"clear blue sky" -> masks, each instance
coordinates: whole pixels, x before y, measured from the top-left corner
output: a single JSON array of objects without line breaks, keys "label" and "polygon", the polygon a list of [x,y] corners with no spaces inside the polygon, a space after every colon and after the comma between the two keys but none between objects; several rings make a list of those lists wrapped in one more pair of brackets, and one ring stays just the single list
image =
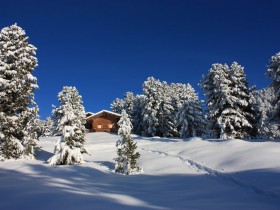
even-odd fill
[{"label": "clear blue sky", "polygon": [[38,47],[37,56],[39,64],[34,73],[38,80],[39,89],[35,92],[35,99],[39,106],[42,120],[50,115],[52,109],[51,104],[58,105],[57,95],[63,86],[76,86],[83,98],[86,111],[96,112],[102,109],[109,109],[112,101],[117,97],[122,98],[126,91],[141,93],[142,84],[147,77],[151,76],[169,82],[190,83],[200,94],[201,99],[203,94],[197,85],[201,79],[202,74],[206,74],[213,63],[230,63],[236,61],[244,66],[250,85],[257,84],[257,90],[266,86],[271,82],[264,75],[269,58],[280,50],[280,20],[279,16],[280,0],[237,0],[233,1],[199,0],[101,0],[7,0],[1,1],[0,12],[0,28],[6,27],[16,23],[24,29],[30,38],[30,43]]}]

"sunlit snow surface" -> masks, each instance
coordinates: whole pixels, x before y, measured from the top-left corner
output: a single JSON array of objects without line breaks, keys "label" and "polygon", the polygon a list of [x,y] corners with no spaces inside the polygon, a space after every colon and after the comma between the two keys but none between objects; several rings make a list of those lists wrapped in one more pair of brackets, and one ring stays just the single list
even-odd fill
[{"label": "sunlit snow surface", "polygon": [[142,174],[127,176],[114,173],[114,159],[116,155],[116,149],[115,145],[118,135],[103,133],[89,133],[87,137],[86,147],[91,152],[91,156],[84,156],[85,164],[73,166],[49,166],[46,161],[53,155],[54,146],[58,137],[41,138],[39,143],[42,148],[38,153],[37,160],[27,160],[8,161],[0,163],[0,209],[75,209],[79,210],[88,209],[214,209],[280,209],[280,142],[231,140],[226,141],[218,140],[203,140],[199,138],[194,138],[182,140],[178,139],[134,137],[138,144],[138,150],[141,154],[139,165],[145,170]]}]

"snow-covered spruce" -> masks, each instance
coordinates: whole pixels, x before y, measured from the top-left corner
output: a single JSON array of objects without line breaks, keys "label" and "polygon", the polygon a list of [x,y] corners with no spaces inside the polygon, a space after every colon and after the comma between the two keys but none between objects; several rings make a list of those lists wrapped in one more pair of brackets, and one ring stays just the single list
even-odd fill
[{"label": "snow-covered spruce", "polygon": [[157,91],[157,94],[159,98],[159,107],[157,115],[156,115],[158,120],[157,133],[155,133],[159,136],[168,137],[172,137],[177,135],[176,124],[174,118],[174,108],[172,102],[171,88],[170,87],[167,83],[168,82],[163,81],[160,85]]},{"label": "snow-covered spruce", "polygon": [[207,103],[208,107],[207,111],[209,123],[209,128],[212,132],[214,137],[223,139],[240,138],[249,138],[256,135],[254,127],[255,122],[254,113],[250,91],[246,77],[243,68],[235,62],[230,67],[226,64],[213,64],[207,75],[203,77],[200,86],[204,91],[207,99]]},{"label": "snow-covered spruce", "polygon": [[268,66],[268,70],[265,75],[272,80],[271,85],[258,91],[254,91],[254,102],[255,106],[258,111],[259,115],[258,124],[258,138],[280,139],[280,52],[275,55],[271,57]]},{"label": "snow-covered spruce", "polygon": [[53,110],[54,127],[57,134],[61,133],[61,137],[58,141],[55,147],[55,155],[48,160],[50,165],[66,165],[79,164],[83,163],[82,153],[88,153],[84,146],[85,140],[85,129],[84,125],[85,113],[81,97],[75,87],[70,87],[66,86],[58,95],[58,99],[61,105]]},{"label": "snow-covered spruce", "polygon": [[276,55],[272,56],[269,63],[268,68],[267,76],[272,80],[271,88],[275,89],[274,90],[274,98],[272,102],[272,104],[274,108],[272,111],[271,116],[271,122],[275,124],[276,122],[279,131],[280,127],[279,125],[280,123],[280,53],[279,51]]},{"label": "snow-covered spruce", "polygon": [[125,175],[136,174],[134,173],[139,173],[143,170],[137,165],[137,160],[140,156],[140,155],[137,151],[136,153],[137,146],[136,142],[134,142],[131,136],[132,125],[130,121],[129,117],[125,110],[123,110],[121,114],[121,117],[118,123],[119,127],[118,134],[120,137],[116,144],[118,157],[114,159],[116,161],[115,170],[116,173],[120,173]]},{"label": "snow-covered spruce", "polygon": [[145,96],[143,95],[136,95],[134,99],[133,112],[132,117],[133,133],[140,135],[142,135],[143,131],[143,109],[145,100]]},{"label": "snow-covered spruce", "polygon": [[180,102],[180,106],[177,113],[176,118],[177,125],[180,130],[179,129],[180,136],[184,138],[196,136],[200,136],[204,133],[206,126],[206,121],[203,115],[201,101],[199,101],[198,96],[198,95],[189,83],[186,90],[190,93],[185,97],[185,101]]},{"label": "snow-covered spruce", "polygon": [[277,53],[273,56],[271,58],[268,65],[268,70],[266,74],[268,78],[269,78],[273,81],[273,85],[278,86],[279,89],[280,81],[280,52]]},{"label": "snow-covered spruce", "polygon": [[112,103],[110,107],[113,112],[121,114],[121,113],[124,108],[124,102],[125,104],[124,100],[117,98],[112,102]]},{"label": "snow-covered spruce", "polygon": [[130,118],[131,119],[132,119],[134,104],[135,97],[133,93],[131,92],[126,92],[124,96],[124,110],[126,110],[126,112]]},{"label": "snow-covered spruce", "polygon": [[37,82],[37,78],[32,75],[34,69],[37,65],[37,59],[34,55],[36,54],[36,47],[28,43],[28,38],[26,35],[24,30],[15,24],[13,25],[2,29],[0,33],[0,155],[2,159],[13,159],[24,158],[33,159],[35,155],[36,143],[38,139],[36,127],[36,121],[38,117],[38,108],[34,100],[34,90],[38,87]]},{"label": "snow-covered spruce", "polygon": [[272,85],[263,89],[254,92],[254,104],[256,108],[258,111],[258,133],[257,137],[261,139],[279,139],[280,137],[279,120],[278,122],[274,119],[275,115],[275,106],[273,105],[275,100],[275,91]]},{"label": "snow-covered spruce", "polygon": [[156,136],[157,134],[157,128],[159,124],[158,115],[158,113],[160,105],[160,101],[158,91],[161,85],[160,81],[153,78],[154,77],[150,77],[144,82],[143,87],[143,93],[145,97],[145,100],[143,110],[143,131],[144,135],[149,136]]},{"label": "snow-covered spruce", "polygon": [[52,132],[53,126],[53,122],[51,118],[52,117],[47,117],[43,124],[42,131],[42,135],[43,137],[47,137],[52,136],[53,130]]}]

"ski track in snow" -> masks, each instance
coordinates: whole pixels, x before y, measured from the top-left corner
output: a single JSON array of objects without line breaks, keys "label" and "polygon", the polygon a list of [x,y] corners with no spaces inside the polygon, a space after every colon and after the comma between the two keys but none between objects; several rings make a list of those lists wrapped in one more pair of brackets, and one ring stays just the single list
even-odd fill
[{"label": "ski track in snow", "polygon": [[275,198],[280,198],[280,195],[276,193],[264,190],[260,188],[241,181],[235,177],[232,176],[218,171],[216,170],[200,164],[192,160],[184,158],[184,157],[177,155],[173,155],[169,154],[166,152],[150,149],[141,148],[139,147],[140,150],[153,153],[162,156],[170,157],[178,159],[183,162],[184,165],[190,166],[199,172],[203,172],[202,173],[207,175],[214,176],[222,180],[226,181],[251,192],[253,192],[259,195]]}]

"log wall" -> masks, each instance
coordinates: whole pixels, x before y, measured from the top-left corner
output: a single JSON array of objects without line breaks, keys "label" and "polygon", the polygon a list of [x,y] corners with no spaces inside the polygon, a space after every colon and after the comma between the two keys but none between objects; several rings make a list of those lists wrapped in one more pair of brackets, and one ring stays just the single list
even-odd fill
[{"label": "log wall", "polygon": [[89,120],[91,120],[92,130],[94,132],[117,132],[118,128],[118,126],[117,124],[120,118],[120,117],[107,113],[101,113],[100,115],[94,116],[94,117]]}]

